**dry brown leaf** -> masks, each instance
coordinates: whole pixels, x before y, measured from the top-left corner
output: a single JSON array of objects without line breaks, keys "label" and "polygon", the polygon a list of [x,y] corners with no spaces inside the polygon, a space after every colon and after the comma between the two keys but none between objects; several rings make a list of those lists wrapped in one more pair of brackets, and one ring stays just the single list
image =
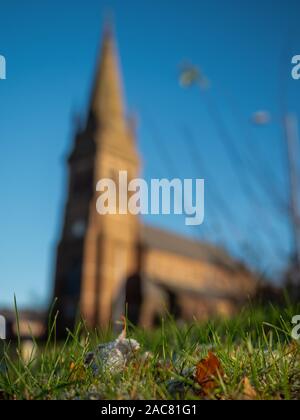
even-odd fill
[{"label": "dry brown leaf", "polygon": [[207,358],[203,359],[197,364],[196,371],[196,379],[197,383],[201,386],[201,392],[205,395],[210,394],[216,387],[218,385],[217,382],[218,377],[220,376],[222,377],[224,373],[221,364],[220,360],[211,352],[209,352]]},{"label": "dry brown leaf", "polygon": [[70,367],[70,378],[72,378],[72,380],[82,380],[86,376],[86,372],[84,366],[81,364],[76,364],[73,362],[71,362]]},{"label": "dry brown leaf", "polygon": [[250,400],[254,400],[257,399],[257,393],[251,384],[249,379],[247,378],[249,377],[244,377],[243,382],[242,380],[243,388],[243,395],[244,399]]}]

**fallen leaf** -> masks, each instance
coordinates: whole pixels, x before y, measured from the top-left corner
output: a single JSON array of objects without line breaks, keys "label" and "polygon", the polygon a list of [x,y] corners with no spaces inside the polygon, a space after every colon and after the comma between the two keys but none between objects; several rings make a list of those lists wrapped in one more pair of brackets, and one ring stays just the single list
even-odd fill
[{"label": "fallen leaf", "polygon": [[223,376],[224,373],[220,362],[218,358],[211,352],[209,352],[207,357],[199,362],[196,367],[196,375],[195,379],[201,388],[201,392],[205,395],[209,394],[218,386],[217,380],[219,376]]},{"label": "fallen leaf", "polygon": [[250,400],[254,400],[257,399],[257,394],[255,390],[251,384],[249,379],[247,378],[249,377],[244,377],[244,378],[242,382],[243,386],[243,395],[244,399]]},{"label": "fallen leaf", "polygon": [[76,364],[73,362],[71,362],[70,367],[70,378],[73,380],[81,380],[85,378],[86,376],[85,368],[84,367],[81,363],[77,364]]}]

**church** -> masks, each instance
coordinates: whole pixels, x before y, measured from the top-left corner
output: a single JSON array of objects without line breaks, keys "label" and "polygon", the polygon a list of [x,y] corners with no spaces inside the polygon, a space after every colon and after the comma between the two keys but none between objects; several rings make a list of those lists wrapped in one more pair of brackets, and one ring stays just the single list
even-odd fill
[{"label": "church", "polygon": [[250,297],[255,294],[257,284],[255,275],[221,249],[211,244],[193,240],[143,224],[139,217],[130,213],[99,215],[96,209],[97,194],[96,183],[103,178],[115,179],[121,171],[127,171],[129,179],[138,178],[141,168],[140,156],[137,152],[134,123],[126,118],[116,46],[112,31],[107,29],[104,35],[85,124],[77,130],[68,162],[68,183],[62,232],[57,249],[54,294],[59,309],[58,327],[60,331],[73,327],[76,317],[80,314],[86,322],[87,326],[105,328],[125,314],[133,322],[149,329],[166,312],[183,321],[207,318],[211,316],[230,316]]}]

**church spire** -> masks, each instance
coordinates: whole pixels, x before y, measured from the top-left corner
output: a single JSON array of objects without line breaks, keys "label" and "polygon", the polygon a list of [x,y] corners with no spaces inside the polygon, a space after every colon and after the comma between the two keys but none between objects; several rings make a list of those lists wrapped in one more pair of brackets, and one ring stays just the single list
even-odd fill
[{"label": "church spire", "polygon": [[92,115],[96,122],[97,123],[102,125],[111,124],[118,126],[123,126],[124,122],[124,112],[123,95],[120,77],[117,50],[112,27],[111,25],[107,25],[104,32],[104,36],[101,53],[97,69],[92,95],[90,109]]}]

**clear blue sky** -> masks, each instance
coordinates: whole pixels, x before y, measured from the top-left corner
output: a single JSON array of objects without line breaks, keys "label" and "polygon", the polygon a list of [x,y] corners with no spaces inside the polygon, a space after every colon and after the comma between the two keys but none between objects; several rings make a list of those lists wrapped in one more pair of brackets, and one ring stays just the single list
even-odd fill
[{"label": "clear blue sky", "polygon": [[[150,217],[147,221],[179,232],[226,245],[235,254],[252,261],[251,252],[258,252],[261,258],[256,264],[268,273],[277,272],[283,265],[291,245],[289,228],[284,216],[276,211],[254,180],[249,180],[257,191],[256,197],[248,195],[242,184],[251,172],[236,161],[234,174],[215,127],[207,112],[203,99],[197,90],[183,90],[178,83],[179,64],[187,60],[200,67],[211,81],[210,93],[215,101],[239,151],[244,158],[250,150],[255,150],[255,163],[273,175],[275,188],[286,198],[286,178],[284,174],[284,152],[279,123],[279,103],[280,79],[284,84],[289,110],[300,114],[300,82],[290,80],[291,56],[300,53],[300,4],[298,0],[223,1],[169,0],[85,1],[31,0],[0,0],[0,53],[7,59],[7,80],[0,82],[0,305],[10,305],[15,292],[20,305],[43,305],[47,301],[51,287],[55,248],[59,235],[65,188],[66,175],[64,162],[72,141],[72,111],[85,112],[99,46],[105,11],[111,10],[114,15],[121,58],[128,110],[139,114],[138,144],[144,161],[145,177],[204,177],[206,181],[206,221],[200,229],[184,227],[183,219],[176,217]],[[198,172],[191,161],[189,138],[183,134],[183,126],[192,131],[206,169],[199,165]],[[249,123],[252,112],[266,108],[272,115],[271,123],[264,127],[255,127]],[[234,217],[227,217],[221,203],[213,199],[221,193]],[[238,120],[232,115],[232,103],[238,110]],[[163,144],[163,154],[157,143]]]}]

